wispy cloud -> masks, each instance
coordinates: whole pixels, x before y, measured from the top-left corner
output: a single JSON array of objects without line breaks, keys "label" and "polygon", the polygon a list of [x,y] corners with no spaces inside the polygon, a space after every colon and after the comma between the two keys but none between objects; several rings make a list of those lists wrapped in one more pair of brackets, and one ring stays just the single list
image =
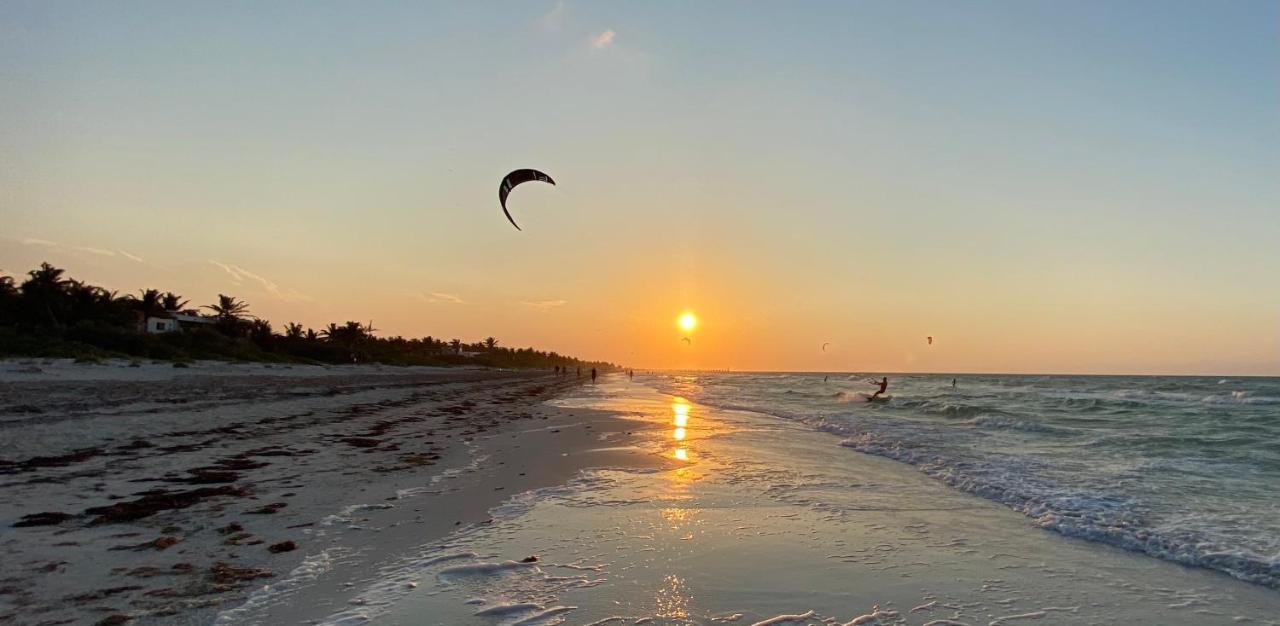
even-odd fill
[{"label": "wispy cloud", "polygon": [[84,246],[73,246],[72,249],[102,256],[116,256],[116,251],[106,249]]},{"label": "wispy cloud", "polygon": [[465,304],[464,300],[459,295],[439,292],[431,292],[429,295],[428,302],[436,303]]},{"label": "wispy cloud", "polygon": [[609,29],[591,37],[591,47],[598,49],[603,49],[613,44],[616,35],[615,31]]},{"label": "wispy cloud", "polygon": [[567,7],[563,0],[558,0],[549,12],[540,17],[536,21],[537,25],[541,28],[548,31],[558,31],[562,28]]},{"label": "wispy cloud", "polygon": [[210,259],[209,263],[220,268],[228,274],[236,285],[242,285],[247,280],[257,283],[264,290],[286,301],[312,301],[312,298],[293,289],[283,289],[276,283],[264,277],[236,265],[224,263]]},{"label": "wispy cloud", "polygon": [[568,302],[561,299],[559,300],[524,301],[520,304],[537,309],[544,310],[564,306]]},{"label": "wispy cloud", "polygon": [[81,252],[102,256],[113,257],[120,256],[135,262],[143,262],[142,258],[122,250],[117,250],[86,246],[80,246],[63,244],[58,242],[36,238],[24,238],[19,241],[24,245],[46,247],[64,251]]}]

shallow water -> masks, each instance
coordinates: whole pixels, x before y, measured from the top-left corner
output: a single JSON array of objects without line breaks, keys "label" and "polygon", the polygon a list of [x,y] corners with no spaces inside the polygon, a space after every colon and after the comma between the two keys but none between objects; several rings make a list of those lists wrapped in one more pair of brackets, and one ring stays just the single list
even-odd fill
[{"label": "shallow water", "polygon": [[[686,463],[677,469],[653,471],[592,470],[565,485],[515,495],[491,512],[494,520],[409,551],[364,587],[350,607],[321,622],[331,625],[359,624],[514,626],[633,624],[827,624],[943,626],[988,624],[1278,624],[1280,593],[1203,569],[1187,568],[1101,544],[1072,540],[1037,528],[1003,506],[951,488],[900,463],[841,447],[842,438],[816,429],[804,420],[715,408],[690,400],[712,385],[674,378],[648,382],[682,388],[680,396],[661,394],[641,384],[610,381],[557,403],[618,411],[633,418],[647,450]],[[600,433],[602,448],[610,445],[609,433]]]},{"label": "shallow water", "polygon": [[952,388],[952,376],[908,375],[890,377],[890,402],[871,404],[863,400],[874,387],[861,374],[734,374],[658,375],[649,380],[662,390],[714,406],[747,409],[806,424],[840,435],[846,447],[907,463],[957,489],[1003,503],[1033,518],[1038,525],[1075,537],[1107,543],[1187,565],[1212,568],[1253,583],[1280,589],[1280,378],[1246,378],[1026,376],[960,376]]}]

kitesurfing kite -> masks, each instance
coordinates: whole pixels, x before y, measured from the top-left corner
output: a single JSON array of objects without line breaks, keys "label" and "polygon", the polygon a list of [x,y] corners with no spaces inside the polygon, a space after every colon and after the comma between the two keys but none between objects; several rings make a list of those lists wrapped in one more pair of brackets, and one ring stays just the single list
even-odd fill
[{"label": "kitesurfing kite", "polygon": [[927,339],[928,345],[932,345],[933,338],[932,336],[928,336]]},{"label": "kitesurfing kite", "polygon": [[690,338],[686,337],[685,337],[681,339],[683,340],[682,341],[686,342],[687,345],[691,345],[691,341]]},{"label": "kitesurfing kite", "polygon": [[503,212],[507,218],[517,230],[522,230],[514,220],[506,207],[506,199],[513,188],[523,183],[533,181],[543,182],[555,185],[551,177],[540,171],[532,169],[518,169],[507,174],[501,181],[498,195]]},{"label": "kitesurfing kite", "polygon": [[829,344],[829,342],[824,342],[821,347],[822,351],[825,352],[826,350],[826,348]]}]

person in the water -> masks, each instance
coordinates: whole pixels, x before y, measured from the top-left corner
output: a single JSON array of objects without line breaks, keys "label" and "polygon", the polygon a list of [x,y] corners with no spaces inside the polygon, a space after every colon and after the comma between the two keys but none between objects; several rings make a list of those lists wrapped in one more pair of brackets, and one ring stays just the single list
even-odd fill
[{"label": "person in the water", "polygon": [[870,399],[874,399],[886,392],[887,388],[887,377],[882,377],[881,381],[877,383],[872,383],[879,385],[879,390],[872,395]]}]

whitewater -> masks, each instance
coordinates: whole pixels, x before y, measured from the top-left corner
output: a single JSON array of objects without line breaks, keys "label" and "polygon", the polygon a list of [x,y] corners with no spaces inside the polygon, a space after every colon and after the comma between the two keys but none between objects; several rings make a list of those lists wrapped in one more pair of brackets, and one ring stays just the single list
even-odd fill
[{"label": "whitewater", "polygon": [[1187,565],[1216,569],[1245,581],[1280,589],[1280,380],[1272,378],[966,375],[891,375],[888,403],[866,403],[867,392],[875,392],[869,374],[735,374],[657,375],[657,387],[711,406],[749,410],[804,423],[840,436],[845,447],[907,463],[954,488],[1007,505],[1033,519],[1037,525],[1071,536],[1105,543]]}]

